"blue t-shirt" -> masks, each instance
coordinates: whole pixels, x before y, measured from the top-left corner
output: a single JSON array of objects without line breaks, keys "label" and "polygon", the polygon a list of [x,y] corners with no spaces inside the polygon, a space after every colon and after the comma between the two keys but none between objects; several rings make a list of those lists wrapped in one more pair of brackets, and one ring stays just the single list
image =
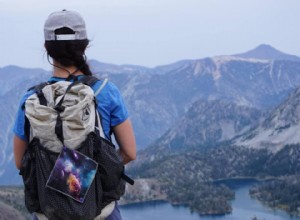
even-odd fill
[{"label": "blue t-shirt", "polygon": [[[110,139],[111,128],[125,121],[128,117],[128,112],[123,99],[118,88],[112,82],[108,82],[105,86],[101,91],[96,97],[98,105],[97,109],[101,117],[101,121],[104,133],[107,139]],[[23,140],[27,140],[25,133],[24,127],[25,123],[25,113],[22,107],[29,96],[33,94],[32,90],[26,93],[22,98],[20,104],[14,126],[13,130],[14,134]],[[103,82],[103,80],[100,80],[94,84],[92,88],[96,92]],[[48,80],[51,81],[64,81],[66,78],[53,77]]]}]

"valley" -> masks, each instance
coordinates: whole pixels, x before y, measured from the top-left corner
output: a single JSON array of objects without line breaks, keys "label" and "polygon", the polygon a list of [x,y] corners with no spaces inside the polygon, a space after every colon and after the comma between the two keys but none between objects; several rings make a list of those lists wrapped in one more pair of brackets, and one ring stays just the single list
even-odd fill
[{"label": "valley", "polygon": [[[162,200],[178,205],[183,205],[202,215],[223,214],[232,212],[231,202],[236,195],[227,185],[214,185],[215,181],[220,179],[251,178],[263,179],[282,178],[299,174],[300,162],[299,134],[300,122],[300,58],[283,53],[267,45],[260,46],[243,54],[220,56],[195,60],[186,60],[154,68],[126,65],[105,64],[94,60],[90,61],[95,75],[101,78],[107,77],[119,87],[127,105],[137,138],[139,152],[137,160],[127,167],[128,173],[138,180],[135,188],[129,188],[128,192],[120,202],[123,204]],[[6,67],[0,69],[0,76],[14,72],[20,72],[10,81],[0,81],[0,102],[0,109],[3,113],[0,119],[0,185],[21,185],[21,180],[16,169],[14,168],[12,146],[12,121],[18,107],[18,102],[27,88],[47,79],[50,73],[42,70]],[[256,189],[255,197],[265,202],[265,195],[270,187]],[[2,200],[1,201],[22,213],[17,204]],[[281,207],[283,203],[278,203],[275,207]],[[270,55],[261,57],[261,53]],[[10,192],[10,188],[5,188],[6,192]],[[272,206],[268,199],[266,204]]]}]

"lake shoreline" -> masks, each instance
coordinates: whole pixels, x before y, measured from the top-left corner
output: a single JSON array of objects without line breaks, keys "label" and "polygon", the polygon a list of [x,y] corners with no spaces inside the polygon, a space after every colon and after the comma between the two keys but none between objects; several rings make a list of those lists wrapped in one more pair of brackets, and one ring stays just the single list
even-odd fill
[{"label": "lake shoreline", "polygon": [[[255,217],[259,219],[272,220],[300,220],[300,218],[296,216],[293,217],[279,209],[270,209],[257,199],[252,199],[249,194],[249,190],[253,184],[252,181],[258,181],[254,178],[240,179],[233,178],[235,179],[226,179],[227,181],[231,181],[238,186],[233,189],[235,193],[236,197],[231,204],[233,209],[231,214],[213,215],[200,215],[196,212],[194,212],[186,205],[172,204],[165,199],[154,199],[146,201],[119,205],[124,220],[140,220],[140,216],[142,215],[144,220],[151,220],[155,219],[160,220],[162,215],[164,220],[179,220],[183,219],[190,220],[228,220],[226,219],[235,220],[245,219],[244,216],[248,216],[248,220]],[[14,186],[2,186],[0,192],[2,192],[3,199],[7,198],[8,192],[17,190],[12,195],[18,196],[15,201],[23,204],[24,202],[22,194],[23,194],[22,186],[12,187]],[[21,214],[25,217],[25,207]],[[155,212],[155,218],[153,216]]]},{"label": "lake shoreline", "polygon": [[248,182],[249,178],[245,181],[238,181],[234,180],[236,184],[240,186],[239,188],[235,188],[236,199],[232,201],[232,213],[228,214],[220,215],[200,215],[196,212],[192,212],[188,206],[180,205],[174,205],[164,200],[144,202],[140,203],[123,206],[119,206],[124,220],[140,220],[140,216],[143,216],[143,220],[151,220],[155,219],[160,220],[160,219],[169,220],[183,220],[181,219],[190,220],[238,220],[245,219],[250,220],[255,218],[262,220],[300,220],[300,218],[296,217],[292,217],[287,213],[277,209],[271,209],[263,205],[260,201],[251,198],[249,194],[249,190],[252,185],[251,181]]},{"label": "lake shoreline", "polygon": [[[210,218],[226,216],[230,216],[235,211],[233,206],[231,211],[230,212],[222,213],[200,213],[194,210],[187,205],[179,202],[173,202],[169,200],[166,198],[162,199],[155,199],[145,200],[137,202],[129,202],[122,204],[120,204],[120,207],[125,208],[133,208],[136,206],[150,206],[154,204],[168,204],[174,208],[179,207],[183,208],[182,207],[186,208],[191,212],[195,213],[200,216]],[[255,183],[261,183],[265,181],[268,181],[276,179],[280,179],[282,177],[273,177],[271,176],[262,178],[252,177],[247,176],[247,177],[224,178],[211,181],[207,181],[206,183],[211,183],[219,185],[219,184],[223,184],[225,185],[232,190],[236,194],[237,189],[245,187],[245,186],[249,188],[247,190],[247,194],[250,197],[249,190],[253,187]],[[261,203],[261,206],[272,209],[272,210],[281,211],[289,215],[292,213],[289,213],[285,210],[283,210],[278,207],[275,208],[270,206],[267,204],[263,203],[257,199],[255,198],[250,198],[256,200],[256,203]],[[236,202],[237,198],[233,198],[235,199],[231,200],[231,204],[235,202]],[[255,216],[254,214],[253,217]],[[299,216],[294,216],[297,217]]]}]

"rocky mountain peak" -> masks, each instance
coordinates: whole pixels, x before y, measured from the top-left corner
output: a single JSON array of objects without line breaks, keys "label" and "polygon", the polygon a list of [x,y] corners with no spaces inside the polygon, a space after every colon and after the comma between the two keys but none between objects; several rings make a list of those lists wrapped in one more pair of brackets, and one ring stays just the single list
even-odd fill
[{"label": "rocky mountain peak", "polygon": [[290,55],[282,52],[267,44],[262,44],[253,49],[244,53],[233,55],[235,56],[245,58],[263,59],[272,60],[285,60],[300,61],[300,57],[298,57],[294,55]]}]

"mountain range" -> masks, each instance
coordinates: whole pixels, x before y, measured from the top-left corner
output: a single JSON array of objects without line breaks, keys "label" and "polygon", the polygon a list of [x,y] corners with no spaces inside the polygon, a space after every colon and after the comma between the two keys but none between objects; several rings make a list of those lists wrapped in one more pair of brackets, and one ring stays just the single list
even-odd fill
[{"label": "mountain range", "polygon": [[290,55],[282,52],[276,49],[269,45],[265,44],[262,44],[257,47],[245,53],[233,55],[238,57],[247,58],[261,59],[274,60],[289,60],[298,62],[300,61],[300,57],[294,55]]},{"label": "mountain range", "polygon": [[271,151],[276,152],[282,149],[285,145],[292,144],[296,144],[300,143],[300,137],[299,133],[300,129],[300,86],[296,90],[291,93],[289,97],[272,111],[268,115],[264,120],[255,127],[242,135],[234,139],[234,144],[248,147],[257,148],[265,148]]},{"label": "mountain range", "polygon": [[261,119],[262,112],[257,109],[246,106],[240,106],[233,103],[229,103],[219,100],[206,101],[200,100],[194,103],[181,120],[162,137],[159,141],[155,143],[158,146],[164,146],[172,150],[185,148],[194,148],[201,145],[208,146],[215,145],[216,143],[232,139],[239,134],[246,131]]},{"label": "mountain range", "polygon": [[[107,77],[119,87],[127,104],[133,124],[139,149],[147,149],[140,153],[138,161],[148,158],[153,159],[153,155],[158,154],[162,150],[166,152],[186,149],[209,148],[224,142],[234,140],[242,146],[245,140],[250,140],[245,136],[260,129],[265,130],[266,119],[272,112],[281,111],[276,107],[285,101],[286,97],[300,85],[300,63],[297,57],[283,53],[267,45],[261,45],[255,49],[245,53],[228,56],[222,56],[193,60],[184,60],[171,64],[152,68],[130,65],[117,65],[101,63],[95,60],[90,61],[93,71],[100,78]],[[12,127],[19,100],[26,89],[48,78],[52,74],[42,69],[28,69],[12,66],[0,68],[0,100],[2,104],[0,108],[2,114],[0,118],[0,184],[21,183],[13,164],[12,151]],[[270,123],[271,128],[274,123]]]}]

